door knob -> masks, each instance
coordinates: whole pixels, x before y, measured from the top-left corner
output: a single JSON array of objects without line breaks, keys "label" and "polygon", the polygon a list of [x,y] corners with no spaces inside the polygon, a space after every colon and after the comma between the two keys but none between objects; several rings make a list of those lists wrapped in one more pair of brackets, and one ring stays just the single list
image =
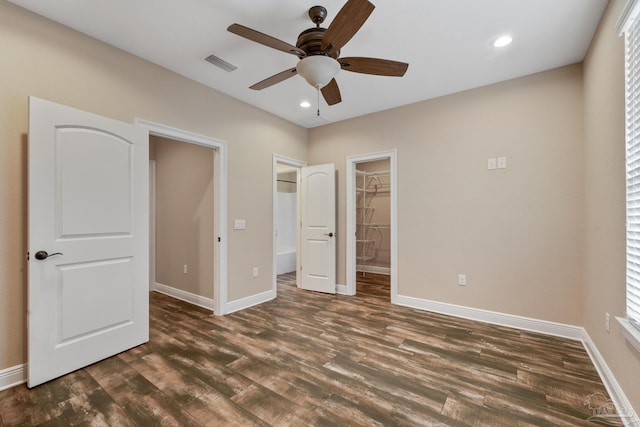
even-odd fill
[{"label": "door knob", "polygon": [[328,233],[324,233],[324,235],[326,235],[330,237],[333,237],[334,235],[334,233],[332,232]]},{"label": "door knob", "polygon": [[47,251],[42,250],[35,253],[35,258],[38,260],[44,260],[48,258],[49,257],[56,255],[64,255],[61,253],[56,253],[48,254]]}]

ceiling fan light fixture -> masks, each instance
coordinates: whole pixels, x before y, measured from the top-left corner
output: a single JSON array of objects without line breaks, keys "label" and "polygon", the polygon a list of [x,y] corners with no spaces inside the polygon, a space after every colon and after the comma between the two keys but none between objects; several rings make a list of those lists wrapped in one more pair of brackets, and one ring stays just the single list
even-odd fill
[{"label": "ceiling fan light fixture", "polygon": [[308,108],[311,107],[311,103],[308,101],[303,101],[300,103],[300,107],[304,108]]},{"label": "ceiling fan light fixture", "polygon": [[297,73],[300,75],[312,86],[319,89],[325,86],[333,79],[340,69],[340,65],[337,60],[328,56],[320,55],[312,55],[304,58],[299,61],[296,67]]}]

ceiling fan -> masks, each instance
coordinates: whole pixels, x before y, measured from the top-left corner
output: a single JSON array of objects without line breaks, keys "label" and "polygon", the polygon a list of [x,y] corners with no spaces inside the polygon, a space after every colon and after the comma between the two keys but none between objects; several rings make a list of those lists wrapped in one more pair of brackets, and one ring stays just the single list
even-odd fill
[{"label": "ceiling fan", "polygon": [[393,76],[400,77],[404,75],[408,67],[407,63],[375,58],[359,57],[350,57],[340,58],[340,50],[359,30],[376,7],[367,0],[348,0],[327,28],[320,27],[327,15],[327,10],[321,6],[314,6],[309,9],[309,17],[316,26],[300,33],[295,46],[260,32],[236,23],[229,26],[227,31],[272,48],[297,56],[299,60],[296,67],[280,72],[253,85],[250,89],[259,90],[272,86],[300,73],[311,86],[320,90],[328,105],[334,105],[342,101],[338,85],[334,77],[340,69],[353,72],[383,76]]}]

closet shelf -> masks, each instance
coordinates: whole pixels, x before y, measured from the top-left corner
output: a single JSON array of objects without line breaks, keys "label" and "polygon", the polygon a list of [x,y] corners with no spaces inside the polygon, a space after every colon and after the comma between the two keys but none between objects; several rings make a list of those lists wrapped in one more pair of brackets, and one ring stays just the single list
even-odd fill
[{"label": "closet shelf", "polygon": [[356,225],[363,226],[368,228],[377,229],[390,229],[390,224],[358,224]]},{"label": "closet shelf", "polygon": [[390,176],[390,171],[385,171],[369,172],[358,170],[356,170],[356,175],[364,175],[368,177],[375,177]]},{"label": "closet shelf", "polygon": [[388,185],[384,185],[380,186],[376,189],[356,189],[356,193],[361,194],[381,194],[390,193],[390,189]]}]

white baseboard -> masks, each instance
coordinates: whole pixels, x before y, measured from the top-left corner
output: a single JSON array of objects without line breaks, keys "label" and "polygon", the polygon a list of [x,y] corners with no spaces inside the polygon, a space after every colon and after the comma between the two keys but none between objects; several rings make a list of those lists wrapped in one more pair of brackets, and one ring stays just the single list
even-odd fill
[{"label": "white baseboard", "polygon": [[336,292],[337,294],[348,295],[347,290],[347,286],[345,285],[336,284]]},{"label": "white baseboard", "polygon": [[438,302],[400,295],[396,296],[395,303],[399,305],[415,308],[468,319],[483,322],[552,335],[571,339],[581,341],[583,337],[583,328],[577,326],[569,325],[502,313],[445,303]]},{"label": "white baseboard", "polygon": [[635,427],[640,426],[640,419],[634,410],[631,404],[599,351],[587,332],[583,328],[583,336],[582,340],[583,344],[607,390],[610,397],[616,407],[618,418],[623,422],[626,427]]},{"label": "white baseboard", "polygon": [[2,391],[21,384],[25,383],[27,380],[27,364],[22,364],[1,370],[0,371],[0,391]]},{"label": "white baseboard", "polygon": [[189,303],[214,311],[214,300],[206,297],[201,296],[185,291],[166,285],[156,282],[153,288],[153,290],[158,292]]},{"label": "white baseboard", "polygon": [[269,301],[276,298],[276,293],[273,289],[265,292],[237,300],[233,301],[227,303],[223,314],[228,314],[247,308]]}]

